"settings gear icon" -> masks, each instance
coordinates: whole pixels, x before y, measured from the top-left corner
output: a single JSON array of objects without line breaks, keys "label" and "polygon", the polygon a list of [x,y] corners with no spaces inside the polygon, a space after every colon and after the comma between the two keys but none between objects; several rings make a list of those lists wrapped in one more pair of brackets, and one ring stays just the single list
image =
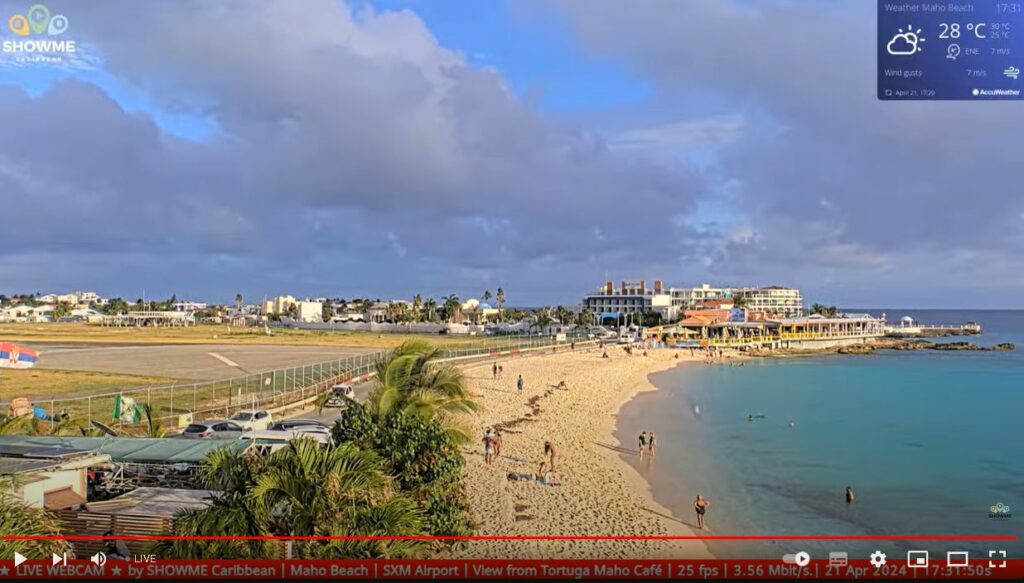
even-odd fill
[{"label": "settings gear icon", "polygon": [[874,568],[879,568],[886,564],[886,554],[880,551],[875,550],[870,556],[870,562]]}]

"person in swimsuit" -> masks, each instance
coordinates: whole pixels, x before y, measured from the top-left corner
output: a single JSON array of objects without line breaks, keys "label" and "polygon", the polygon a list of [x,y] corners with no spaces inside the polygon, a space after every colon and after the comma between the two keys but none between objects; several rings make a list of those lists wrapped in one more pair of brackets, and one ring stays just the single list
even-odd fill
[{"label": "person in swimsuit", "polygon": [[521,373],[518,377],[517,384],[517,391],[521,394],[524,388],[524,381],[522,376]]},{"label": "person in swimsuit", "polygon": [[500,453],[502,444],[502,437],[499,431],[495,429],[492,441],[493,445],[493,457],[496,458],[500,457]]},{"label": "person in swimsuit", "polygon": [[492,377],[493,379],[497,379],[498,375],[498,366],[496,362],[492,364]]},{"label": "person in swimsuit", "polygon": [[639,458],[643,458],[645,450],[647,445],[647,436],[646,432],[642,432],[639,437]]},{"label": "person in swimsuit", "polygon": [[651,459],[655,457],[656,449],[656,440],[654,432],[650,432],[648,439],[648,445]]},{"label": "person in swimsuit", "polygon": [[555,464],[556,450],[554,445],[550,441],[546,441],[544,445],[544,454],[549,456],[550,466],[550,470],[555,472]]},{"label": "person in swimsuit", "polygon": [[854,493],[851,487],[847,486],[845,492],[846,502],[851,505],[854,500]]},{"label": "person in swimsuit", "polygon": [[704,516],[707,510],[710,506],[710,502],[701,495],[699,493],[693,504],[697,517],[697,526],[700,530],[704,528]]},{"label": "person in swimsuit", "polygon": [[492,462],[494,454],[494,437],[493,430],[489,428],[485,433],[482,440],[484,445],[485,455],[485,463],[489,465]]}]

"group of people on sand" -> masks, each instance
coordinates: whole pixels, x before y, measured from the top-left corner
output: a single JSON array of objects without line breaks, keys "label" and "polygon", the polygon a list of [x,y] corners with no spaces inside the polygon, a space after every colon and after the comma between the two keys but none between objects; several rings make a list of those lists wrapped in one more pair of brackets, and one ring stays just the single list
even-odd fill
[{"label": "group of people on sand", "polygon": [[499,365],[496,361],[492,365],[492,378],[497,381],[503,377],[503,365]]},{"label": "group of people on sand", "polygon": [[644,457],[645,450],[648,452],[651,458],[655,457],[657,445],[656,437],[654,432],[643,431],[639,436],[639,454],[640,458]]}]

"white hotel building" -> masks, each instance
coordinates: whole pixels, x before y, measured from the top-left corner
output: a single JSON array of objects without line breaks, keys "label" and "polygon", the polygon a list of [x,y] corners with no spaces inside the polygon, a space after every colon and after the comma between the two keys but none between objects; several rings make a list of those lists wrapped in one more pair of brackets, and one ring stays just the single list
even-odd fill
[{"label": "white hotel building", "polygon": [[756,288],[740,288],[714,287],[706,283],[693,288],[665,288],[661,280],[655,280],[653,287],[648,288],[645,281],[632,282],[622,281],[617,288],[609,280],[594,293],[588,294],[583,298],[582,307],[598,317],[613,317],[635,313],[660,312],[664,320],[675,320],[684,310],[699,308],[708,300],[730,299],[742,302],[748,310],[768,313],[782,317],[793,317],[801,315],[803,311],[802,297],[798,289],[775,286]]}]

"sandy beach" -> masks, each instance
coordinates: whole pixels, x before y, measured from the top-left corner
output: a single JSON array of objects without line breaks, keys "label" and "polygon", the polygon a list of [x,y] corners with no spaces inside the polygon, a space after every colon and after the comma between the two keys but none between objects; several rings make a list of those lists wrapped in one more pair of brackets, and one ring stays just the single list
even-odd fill
[{"label": "sandy beach", "polygon": [[[623,453],[636,454],[636,444],[620,444],[613,435],[617,413],[623,404],[642,391],[655,390],[646,377],[690,358],[688,352],[663,350],[629,356],[620,347],[608,347],[609,359],[602,359],[600,349],[520,357],[498,361],[505,368],[501,380],[492,379],[491,362],[464,368],[470,386],[482,407],[472,421],[480,437],[487,427],[499,427],[503,437],[500,457],[490,465],[485,464],[482,442],[466,448],[465,484],[479,535],[529,536],[693,536],[693,530],[653,500],[649,486],[641,475],[619,457]],[[501,540],[471,542],[454,556],[474,558],[704,558],[711,556],[703,542],[694,540],[682,541]],[[550,440],[557,447],[556,467],[562,485],[552,486],[533,481],[509,481],[508,473],[536,473],[544,457],[544,442]],[[516,389],[517,378],[521,373],[526,383],[521,394]],[[555,388],[564,379],[569,389]]]}]

